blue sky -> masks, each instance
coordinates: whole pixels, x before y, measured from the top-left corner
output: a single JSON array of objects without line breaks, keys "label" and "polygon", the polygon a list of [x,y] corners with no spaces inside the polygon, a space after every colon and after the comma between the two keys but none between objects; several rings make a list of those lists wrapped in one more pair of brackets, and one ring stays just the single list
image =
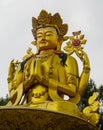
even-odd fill
[{"label": "blue sky", "polygon": [[73,31],[76,31],[81,30],[87,40],[87,43],[84,48],[88,55],[90,60],[91,68],[91,72],[90,77],[94,80],[96,85],[99,87],[103,82],[102,76],[103,70],[102,72],[103,62],[102,58],[103,56],[103,14],[102,16],[103,8],[103,0],[0,0],[0,61],[1,59],[0,66],[0,97],[5,96],[8,92],[7,78],[8,68],[10,61],[13,59],[21,61],[22,57],[26,54],[26,49],[27,51],[28,47],[32,47],[32,48],[35,53],[35,47],[30,43],[33,41],[33,37],[31,31],[32,26],[31,21],[32,16],[37,17],[39,13],[42,9],[44,9],[53,14],[57,12],[59,12],[61,15],[63,19],[64,23],[68,23],[69,27],[68,34],[66,35],[71,35]]}]

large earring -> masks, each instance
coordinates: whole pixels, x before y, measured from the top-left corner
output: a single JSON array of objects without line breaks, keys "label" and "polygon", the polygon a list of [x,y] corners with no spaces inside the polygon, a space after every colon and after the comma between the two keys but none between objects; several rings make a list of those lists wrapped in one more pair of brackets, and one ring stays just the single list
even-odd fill
[{"label": "large earring", "polygon": [[60,51],[61,49],[61,47],[63,40],[60,36],[58,39],[57,50]]},{"label": "large earring", "polygon": [[58,43],[57,48],[58,51],[62,50],[61,49],[61,45],[62,44]]}]

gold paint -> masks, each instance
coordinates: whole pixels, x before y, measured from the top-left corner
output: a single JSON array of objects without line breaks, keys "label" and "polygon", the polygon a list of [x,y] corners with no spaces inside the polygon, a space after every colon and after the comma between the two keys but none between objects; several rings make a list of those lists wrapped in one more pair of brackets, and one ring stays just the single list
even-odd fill
[{"label": "gold paint", "polygon": [[83,114],[85,115],[89,122],[90,122],[95,125],[98,123],[100,116],[97,112],[99,108],[99,101],[97,101],[98,94],[94,92],[92,96],[88,99],[88,102],[89,106],[88,106],[83,109]]}]

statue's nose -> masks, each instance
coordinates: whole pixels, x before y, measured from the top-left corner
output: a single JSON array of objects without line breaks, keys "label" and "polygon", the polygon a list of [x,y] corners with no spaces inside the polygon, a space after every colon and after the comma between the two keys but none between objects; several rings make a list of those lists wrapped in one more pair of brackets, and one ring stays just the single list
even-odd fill
[{"label": "statue's nose", "polygon": [[45,40],[45,34],[42,35],[42,40]]}]

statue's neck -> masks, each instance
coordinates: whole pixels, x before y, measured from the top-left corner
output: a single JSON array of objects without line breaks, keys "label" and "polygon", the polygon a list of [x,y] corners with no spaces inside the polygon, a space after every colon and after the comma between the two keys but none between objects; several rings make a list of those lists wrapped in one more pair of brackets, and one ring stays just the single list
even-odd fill
[{"label": "statue's neck", "polygon": [[50,53],[54,53],[56,52],[52,49],[48,50],[44,50],[40,51],[39,55],[45,55]]},{"label": "statue's neck", "polygon": [[36,58],[37,58],[42,61],[46,60],[47,59],[56,52],[53,50],[43,50],[39,52],[36,56]]}]

